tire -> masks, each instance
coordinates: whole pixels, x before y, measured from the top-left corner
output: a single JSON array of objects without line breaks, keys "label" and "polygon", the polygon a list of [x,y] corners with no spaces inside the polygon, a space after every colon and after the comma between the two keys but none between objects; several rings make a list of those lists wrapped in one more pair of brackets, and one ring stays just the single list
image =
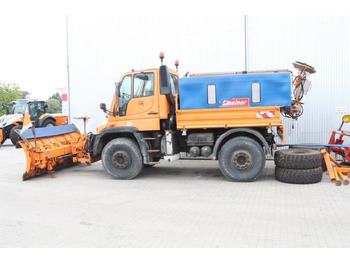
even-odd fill
[{"label": "tire", "polygon": [[54,120],[52,119],[46,119],[43,123],[41,127],[49,127],[56,126],[56,124]]},{"label": "tire", "polygon": [[320,167],[309,169],[292,169],[282,168],[277,166],[275,169],[275,176],[276,180],[286,183],[297,184],[311,184],[320,182],[322,179],[323,172],[322,171],[322,167]]},{"label": "tire", "polygon": [[[307,149],[321,151],[323,149],[325,149],[329,154],[329,149],[328,147],[324,147],[310,146],[305,147],[299,146],[291,146],[288,148],[293,149]],[[323,157],[322,158],[322,163],[321,168],[322,166],[322,171],[325,172],[327,171],[327,167]]]},{"label": "tire", "polygon": [[228,179],[232,181],[243,182],[250,182],[256,180],[261,174],[262,169],[264,168],[266,159],[263,151],[261,145],[254,140],[250,138],[241,136],[232,139],[225,143],[221,149],[219,155],[219,163],[220,169],[224,176]]},{"label": "tire", "polygon": [[10,139],[13,144],[13,145],[17,145],[15,144],[19,141],[19,137],[18,134],[14,131],[17,130],[21,130],[22,128],[22,126],[20,125],[16,125],[18,126],[15,126],[11,129],[10,134]]},{"label": "tire", "polygon": [[137,176],[142,170],[143,166],[142,157],[139,149],[137,145],[133,140],[126,138],[116,138],[108,143],[103,149],[101,158],[102,160],[102,164],[107,173],[108,173],[113,177],[117,179],[131,179]]},{"label": "tire", "polygon": [[287,149],[283,150],[275,151],[275,158],[274,156],[275,165],[282,168],[297,169],[308,169],[320,167],[322,164],[323,155],[319,151],[307,149]]}]

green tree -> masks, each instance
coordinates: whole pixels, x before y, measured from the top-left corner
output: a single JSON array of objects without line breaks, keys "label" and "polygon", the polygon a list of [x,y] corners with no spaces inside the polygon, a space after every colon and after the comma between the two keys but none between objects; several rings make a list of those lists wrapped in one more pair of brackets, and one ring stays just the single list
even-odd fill
[{"label": "green tree", "polygon": [[58,93],[53,94],[50,98],[49,96],[49,99],[54,99],[59,101],[60,103],[61,108],[62,106],[62,99],[60,94]]},{"label": "green tree", "polygon": [[[30,93],[29,92],[21,90],[18,84],[10,83],[6,83],[0,82],[0,105],[3,101],[3,103],[8,104],[12,102],[13,101],[20,99],[26,95]],[[0,106],[0,116],[6,113],[6,110],[4,109]]]},{"label": "green tree", "polygon": [[21,91],[21,99],[25,99],[27,95],[30,95],[30,92],[26,91]]},{"label": "green tree", "polygon": [[48,99],[46,102],[48,106],[47,113],[61,113],[62,109],[61,105],[60,104],[59,100],[55,99]]}]

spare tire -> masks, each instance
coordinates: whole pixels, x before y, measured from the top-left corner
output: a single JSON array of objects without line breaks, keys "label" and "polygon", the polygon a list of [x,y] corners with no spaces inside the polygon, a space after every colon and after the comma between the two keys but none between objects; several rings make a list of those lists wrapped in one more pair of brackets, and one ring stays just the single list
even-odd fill
[{"label": "spare tire", "polygon": [[322,176],[323,172],[321,167],[314,168],[310,169],[292,169],[282,168],[277,166],[275,169],[275,176],[276,180],[286,183],[297,184],[311,184],[320,182],[322,180]]},{"label": "spare tire", "polygon": [[287,149],[281,150],[275,152],[274,162],[277,167],[293,169],[304,169],[317,168],[321,166],[322,162],[323,156],[321,152],[315,150],[305,149]]},{"label": "spare tire", "polygon": [[[309,145],[311,146],[291,146],[288,148],[293,149],[308,149],[320,151],[323,149],[327,151],[328,153],[330,152],[329,147],[321,146],[313,146]],[[327,171],[327,167],[323,157],[322,158],[322,166],[321,164],[323,172],[326,172]]]}]

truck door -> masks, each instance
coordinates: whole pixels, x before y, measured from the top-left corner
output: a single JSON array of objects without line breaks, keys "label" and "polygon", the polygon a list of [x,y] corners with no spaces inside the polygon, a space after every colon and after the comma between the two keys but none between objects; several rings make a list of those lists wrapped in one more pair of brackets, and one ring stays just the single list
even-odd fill
[{"label": "truck door", "polygon": [[155,72],[144,72],[140,73],[136,73],[125,76],[120,86],[119,93],[119,114],[117,118],[117,126],[135,127],[141,131],[156,130],[160,129],[159,125],[158,98],[155,94],[156,80],[156,76]]},{"label": "truck door", "polygon": [[126,76],[125,76],[122,82],[120,87],[119,104],[119,116],[122,117],[126,116],[127,107],[129,102],[131,98],[132,84],[132,75],[128,75]]}]

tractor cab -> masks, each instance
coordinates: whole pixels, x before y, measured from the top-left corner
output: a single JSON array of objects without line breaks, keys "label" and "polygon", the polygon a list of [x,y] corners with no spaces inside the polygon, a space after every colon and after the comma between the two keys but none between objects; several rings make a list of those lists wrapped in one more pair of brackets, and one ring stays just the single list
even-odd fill
[{"label": "tractor cab", "polygon": [[39,119],[42,115],[46,113],[47,105],[44,101],[33,100],[19,99],[21,100],[14,101],[9,105],[12,105],[12,114],[19,114],[24,115],[27,109],[30,115],[31,120],[35,122],[36,123],[38,123]]},{"label": "tractor cab", "polygon": [[46,113],[47,105],[44,101],[32,101],[28,102],[28,109],[30,116],[31,120],[34,121],[36,122],[34,123],[38,123],[39,119],[42,115]]}]

